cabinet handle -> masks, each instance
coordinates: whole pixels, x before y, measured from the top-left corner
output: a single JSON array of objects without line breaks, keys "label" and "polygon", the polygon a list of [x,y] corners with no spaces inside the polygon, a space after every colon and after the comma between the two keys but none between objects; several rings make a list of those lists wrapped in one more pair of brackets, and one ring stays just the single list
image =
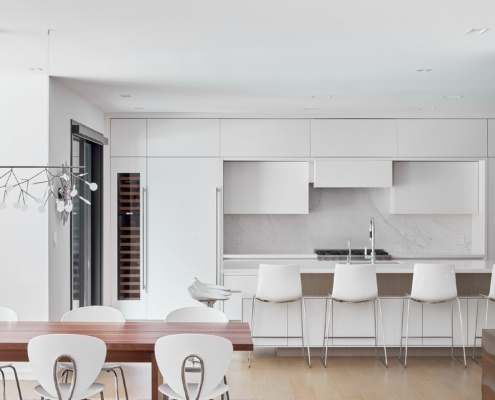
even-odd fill
[{"label": "cabinet handle", "polygon": [[142,252],[143,266],[142,289],[146,291],[147,289],[147,266],[146,261],[147,263],[146,254],[147,250],[146,237],[146,221],[147,217],[146,212],[146,188],[142,186],[142,205],[143,213],[142,220],[143,230],[142,234],[143,240],[143,247]]}]

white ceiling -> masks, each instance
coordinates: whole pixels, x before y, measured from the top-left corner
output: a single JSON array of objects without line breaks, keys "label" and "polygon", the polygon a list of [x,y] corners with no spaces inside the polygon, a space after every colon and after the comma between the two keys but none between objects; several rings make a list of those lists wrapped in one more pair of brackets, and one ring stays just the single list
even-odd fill
[{"label": "white ceiling", "polygon": [[[443,116],[476,117],[495,116],[495,0],[352,0],[82,0],[1,0],[0,5],[0,75],[18,74],[27,75],[50,74],[106,112],[156,112],[287,113],[349,117],[439,117]],[[465,35],[472,28],[490,28],[483,35]],[[417,69],[431,69],[431,72],[416,72]],[[464,96],[457,99],[441,96]]]}]

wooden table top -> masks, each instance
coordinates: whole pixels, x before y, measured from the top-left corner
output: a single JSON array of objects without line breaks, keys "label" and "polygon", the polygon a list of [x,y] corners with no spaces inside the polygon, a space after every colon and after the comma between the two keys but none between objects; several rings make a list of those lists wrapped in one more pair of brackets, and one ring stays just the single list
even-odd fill
[{"label": "wooden table top", "polygon": [[234,350],[249,351],[253,349],[253,345],[249,324],[239,322],[217,323],[167,323],[159,321],[141,321],[139,322],[111,323],[51,322],[0,322],[0,352],[5,351],[11,352],[16,350],[27,351],[27,345],[30,339],[38,335],[67,333],[74,334],[82,334],[97,337],[103,340],[107,346],[107,351],[142,351],[153,352],[156,340],[163,336],[184,333],[195,333],[210,334],[225,337],[233,343]]}]

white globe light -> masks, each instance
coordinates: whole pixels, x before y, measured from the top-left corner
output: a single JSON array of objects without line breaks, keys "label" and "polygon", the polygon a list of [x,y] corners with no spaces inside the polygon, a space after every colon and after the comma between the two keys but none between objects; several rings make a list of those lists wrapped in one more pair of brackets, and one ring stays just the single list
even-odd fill
[{"label": "white globe light", "polygon": [[7,193],[8,192],[11,192],[13,189],[13,185],[6,185],[5,189]]},{"label": "white globe light", "polygon": [[71,203],[67,204],[66,204],[64,208],[66,210],[64,211],[71,212],[73,208],[73,204]]},{"label": "white globe light", "polygon": [[41,205],[38,207],[38,211],[41,213],[44,213],[46,209],[47,208],[43,205]]},{"label": "white globe light", "polygon": [[92,182],[89,186],[91,191],[96,191],[98,187],[98,185],[97,184],[93,182],[93,184]]},{"label": "white globe light", "polygon": [[7,205],[5,202],[0,202],[0,209],[5,209]]},{"label": "white globe light", "polygon": [[57,211],[59,212],[63,212],[64,210],[64,202],[60,201],[57,201]]},{"label": "white globe light", "polygon": [[27,211],[29,207],[28,206],[27,204],[23,204],[21,208],[22,211]]},{"label": "white globe light", "polygon": [[18,202],[15,202],[13,205],[13,206],[15,209],[19,209],[21,206],[22,205]]}]

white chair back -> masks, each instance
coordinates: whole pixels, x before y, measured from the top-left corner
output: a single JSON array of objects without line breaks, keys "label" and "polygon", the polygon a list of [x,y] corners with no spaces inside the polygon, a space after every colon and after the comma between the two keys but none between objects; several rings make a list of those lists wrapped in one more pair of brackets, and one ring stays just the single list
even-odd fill
[{"label": "white chair back", "polygon": [[224,313],[219,310],[212,308],[204,306],[195,306],[191,307],[186,307],[177,309],[169,313],[165,318],[165,322],[216,322],[225,323],[230,322],[228,318]]},{"label": "white chair back", "polygon": [[6,322],[9,321],[14,321],[12,322],[18,321],[18,317],[17,313],[13,310],[7,307],[0,306],[0,321]]},{"label": "white chair back", "polygon": [[360,302],[375,299],[378,297],[378,293],[376,271],[376,266],[373,264],[336,264],[335,269],[332,293],[332,297],[336,300],[352,302]]},{"label": "white chair back", "polygon": [[[158,366],[162,375],[171,389],[181,396],[186,397],[182,381],[182,368],[183,362],[189,355],[197,355],[203,360],[204,366],[204,378],[201,393],[201,398],[209,398],[208,394],[214,390],[223,379],[230,365],[233,354],[233,348],[232,344],[229,340],[219,336],[199,334],[179,334],[162,337],[156,341],[155,348],[155,355]],[[199,393],[189,393],[188,398],[195,399],[199,398]]]},{"label": "white chair back", "polygon": [[440,302],[450,300],[457,297],[457,292],[455,270],[455,264],[415,264],[414,268],[412,286],[410,297],[414,299],[426,302]]},{"label": "white chair back", "polygon": [[488,296],[488,298],[493,299],[495,299],[495,265],[494,263],[492,270],[491,280],[490,289]]},{"label": "white chair back", "polygon": [[124,315],[121,311],[111,307],[105,306],[87,306],[85,307],[77,308],[67,312],[62,316],[62,322],[125,322],[126,320]]},{"label": "white chair back", "polygon": [[75,364],[76,372],[74,390],[72,398],[76,399],[80,398],[94,382],[100,372],[106,356],[106,345],[102,340],[94,337],[82,335],[68,334],[49,334],[35,337],[28,342],[28,356],[35,375],[40,384],[53,398],[57,398],[57,392],[53,370],[55,362],[61,355],[67,355],[71,357]]},{"label": "white chair back", "polygon": [[256,297],[261,300],[277,302],[283,302],[297,300],[302,298],[302,289],[301,282],[300,267],[298,264],[288,265],[282,265],[260,264],[258,274]]}]

